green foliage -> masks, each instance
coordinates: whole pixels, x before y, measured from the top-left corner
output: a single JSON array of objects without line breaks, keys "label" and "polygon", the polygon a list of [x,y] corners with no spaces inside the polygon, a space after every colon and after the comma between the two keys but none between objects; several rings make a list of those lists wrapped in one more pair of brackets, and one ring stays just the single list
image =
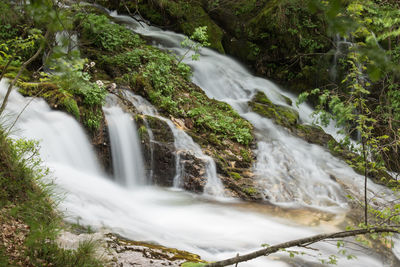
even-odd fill
[{"label": "green foliage", "polygon": [[[101,262],[95,258],[95,244],[88,242],[82,243],[76,251],[70,251],[59,248],[56,243],[55,240],[60,228],[62,217],[57,213],[55,208],[56,202],[56,197],[52,192],[52,184],[47,183],[42,179],[48,175],[48,169],[44,167],[38,153],[39,147],[37,141],[27,140],[23,139],[13,140],[6,136],[0,127],[0,185],[2,189],[0,192],[0,211],[2,218],[2,223],[6,224],[11,220],[18,220],[27,225],[29,230],[24,242],[24,246],[20,248],[22,254],[20,259],[23,263],[27,258],[30,266],[102,266]],[[15,262],[10,262],[16,256],[10,257],[0,244],[0,264],[3,266],[14,266]]]},{"label": "green foliage", "polygon": [[194,108],[188,111],[188,116],[194,119],[196,125],[203,127],[207,130],[214,133],[218,134],[222,134],[225,138],[229,138],[243,144],[247,145],[252,139],[251,128],[248,122],[242,119],[232,110],[227,111],[225,110],[215,109],[214,107],[205,105],[197,108]]},{"label": "green foliage", "polygon": [[[359,134],[360,138],[355,146],[348,136],[342,140],[340,144],[330,148],[337,152],[350,151],[356,156],[346,161],[350,166],[363,173],[367,184],[367,177],[373,177],[377,180],[391,187],[397,193],[399,186],[399,182],[385,174],[387,169],[399,169],[400,164],[397,152],[400,145],[399,139],[400,133],[398,121],[398,116],[394,111],[398,111],[400,96],[396,82],[400,70],[393,58],[399,45],[398,41],[390,39],[400,35],[391,29],[398,26],[398,11],[386,4],[381,4],[375,1],[350,1],[344,5],[340,1],[337,8],[328,5],[328,9],[341,18],[337,21],[332,16],[332,28],[340,32],[340,26],[352,21],[352,25],[343,35],[354,37],[354,43],[339,63],[343,69],[344,73],[339,84],[319,89],[315,89],[300,95],[299,102],[303,101],[310,96],[317,100],[316,112],[319,122],[326,125],[332,119],[341,128],[343,133],[349,135],[356,130]],[[400,222],[398,205],[391,203],[387,205],[372,205],[373,199],[368,199],[366,195],[364,201],[358,203],[365,208],[364,222],[357,225],[358,228],[368,228],[377,225],[384,227],[397,226]],[[356,240],[370,247],[372,240],[380,239],[380,242],[390,242],[389,234],[372,234],[367,237],[360,237]],[[348,259],[354,258],[339,247],[339,253],[345,255]],[[333,257],[324,261],[335,263],[337,258]]]},{"label": "green foliage", "polygon": [[131,70],[137,68],[141,65],[142,61],[142,58],[144,58],[144,51],[140,49],[136,49],[129,51],[120,53],[120,54],[107,55],[103,55],[101,59],[103,65],[104,64],[113,65],[118,67],[121,71],[133,71]]},{"label": "green foliage", "polygon": [[[56,75],[49,76],[50,81],[56,84],[60,87],[59,91],[63,91],[75,97],[69,97],[62,101],[63,104],[68,112],[69,112],[77,118],[82,117],[86,126],[91,130],[96,130],[100,127],[100,123],[102,119],[102,115],[99,111],[104,103],[107,93],[101,81],[91,82],[91,75],[89,74],[90,64],[85,64],[86,61],[78,59],[78,60],[66,62],[64,61],[56,61],[58,64],[57,68],[60,72]],[[83,108],[82,115],[77,102],[76,99],[79,99],[79,103]]]},{"label": "green foliage", "polygon": [[[250,17],[239,24],[244,25],[243,29],[244,33],[236,33],[236,39],[245,39],[256,45],[250,45],[250,49],[244,49],[240,47],[235,50],[235,54],[240,56],[243,60],[247,60],[253,63],[257,63],[258,68],[263,71],[267,76],[279,81],[290,85],[291,89],[299,92],[309,89],[310,85],[315,85],[316,82],[327,81],[329,78],[328,72],[320,70],[328,69],[331,63],[327,54],[331,47],[331,43],[326,36],[326,23],[321,13],[315,13],[311,12],[307,5],[309,1],[300,0],[286,1],[266,1],[258,4],[261,8],[257,7],[246,16]],[[244,5],[251,1],[239,1]]]},{"label": "green foliage", "polygon": [[187,48],[187,51],[179,58],[177,58],[178,62],[178,66],[179,66],[181,62],[191,50],[195,53],[191,56],[192,61],[193,60],[199,60],[200,55],[199,52],[200,48],[205,46],[209,46],[207,31],[207,26],[201,26],[203,27],[198,27],[194,30],[193,34],[189,37],[185,37],[185,38],[181,43],[182,48]]},{"label": "green foliage", "polygon": [[96,47],[103,49],[107,51],[117,51],[123,49],[124,47],[133,48],[141,45],[143,42],[137,34],[134,34],[129,30],[123,26],[116,24],[111,23],[109,19],[105,15],[100,15],[79,13],[75,16],[79,22],[82,29],[82,33],[84,38],[91,41]]},{"label": "green foliage", "polygon": [[207,28],[207,34],[209,37],[210,46],[219,52],[224,53],[224,48],[222,44],[223,35],[224,35],[223,31],[214,21],[209,15],[202,3],[198,1],[176,0],[163,0],[159,1],[145,0],[141,0],[139,3],[139,9],[142,15],[157,24],[164,24],[168,21],[166,17],[171,18],[174,24],[170,26],[174,27],[176,31],[182,32],[188,36],[192,35],[196,28],[206,26]]},{"label": "green foliage", "polygon": [[21,22],[21,17],[20,13],[15,10],[8,1],[2,1],[0,4],[0,40],[3,41],[7,40],[12,39],[18,36],[20,32]]},{"label": "green foliage", "polygon": [[28,31],[28,36],[24,38],[19,36],[10,36],[14,38],[4,40],[6,41],[0,43],[0,64],[5,65],[7,61],[12,60],[14,64],[18,66],[24,61],[31,57],[35,53],[39,46],[43,38],[42,31],[34,28]]},{"label": "green foliage", "polygon": [[103,116],[101,109],[86,109],[83,114],[82,116],[84,119],[84,123],[88,128],[89,129],[93,131],[98,130],[100,127]]},{"label": "green foliage", "polygon": [[251,154],[246,150],[245,149],[241,149],[240,152],[241,155],[244,161],[250,163],[252,161],[251,156]]},{"label": "green foliage", "polygon": [[27,196],[27,192],[33,190],[33,181],[42,177],[47,174],[47,170],[40,168],[41,160],[37,157],[38,151],[37,142],[33,141],[29,141],[19,140],[15,142],[7,138],[2,129],[0,129],[0,146],[1,150],[0,155],[0,185],[2,189],[0,192],[0,207],[4,206],[10,201],[24,200]]}]

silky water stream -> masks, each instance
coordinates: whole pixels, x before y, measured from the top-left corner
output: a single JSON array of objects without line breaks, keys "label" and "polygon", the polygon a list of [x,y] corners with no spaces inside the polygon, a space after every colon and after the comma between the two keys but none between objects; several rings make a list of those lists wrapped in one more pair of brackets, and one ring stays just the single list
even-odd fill
[{"label": "silky water stream", "polygon": [[[360,194],[362,177],[358,176],[346,165],[318,146],[312,145],[290,135],[267,119],[261,117],[249,110],[247,102],[257,89],[265,92],[274,102],[285,105],[279,94],[291,95],[281,91],[269,81],[253,76],[234,60],[203,48],[201,61],[195,62],[187,61],[194,69],[194,82],[200,85],[209,96],[229,103],[245,118],[255,124],[257,139],[257,161],[254,167],[260,183],[264,185],[265,192],[277,206],[267,206],[231,200],[221,201],[200,195],[146,185],[144,172],[141,166],[134,126],[131,119],[117,105],[106,107],[105,112],[110,123],[110,135],[120,136],[121,141],[127,133],[131,140],[121,145],[111,140],[114,155],[120,158],[121,174],[117,174],[120,183],[115,183],[103,173],[84,131],[72,117],[64,113],[51,110],[43,100],[37,99],[33,100],[19,119],[12,134],[18,137],[34,138],[41,141],[41,155],[53,172],[57,191],[64,198],[59,207],[67,216],[67,220],[98,228],[104,227],[133,240],[148,241],[197,253],[207,260],[217,260],[259,249],[262,243],[273,244],[320,233],[340,230],[339,226],[348,208],[341,185],[329,177],[334,176],[342,184],[346,184],[354,194]],[[142,34],[153,37],[158,45],[182,54],[183,50],[179,46],[183,36],[170,32],[165,32],[153,27],[139,28],[130,17],[112,15]],[[306,255],[296,257],[294,261],[284,252],[244,263],[239,266],[309,266],[320,261],[314,256],[319,252],[307,251]],[[366,253],[350,249],[358,258],[352,262],[340,257],[338,266],[383,266],[385,261],[381,256],[370,251]],[[29,101],[13,90],[6,111],[7,119],[12,121]],[[336,244],[322,243],[316,245],[325,256],[337,253]],[[125,169],[125,157],[135,158],[137,163],[132,169]],[[177,149],[184,133],[177,129],[174,133]],[[0,99],[4,96],[8,83],[3,80],[0,84]],[[307,107],[301,107],[300,112],[302,119],[307,120]],[[383,189],[373,184],[371,194]]]}]

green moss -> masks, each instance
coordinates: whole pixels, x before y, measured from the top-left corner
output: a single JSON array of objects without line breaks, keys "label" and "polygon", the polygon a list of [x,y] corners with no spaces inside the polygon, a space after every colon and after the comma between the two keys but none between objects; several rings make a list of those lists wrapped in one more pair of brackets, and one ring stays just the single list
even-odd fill
[{"label": "green moss", "polygon": [[76,100],[71,97],[67,97],[63,100],[62,104],[65,108],[67,112],[71,114],[79,121],[80,119],[80,113],[79,108],[77,104]]},{"label": "green moss", "polygon": [[[326,23],[323,16],[319,12],[312,13],[308,7],[308,1],[304,0],[286,0],[282,1],[276,0],[271,0],[264,3],[261,10],[254,16],[250,19],[245,21],[246,35],[240,35],[244,38],[259,45],[261,52],[261,56],[265,56],[262,63],[258,62],[260,67],[268,76],[287,84],[291,86],[293,90],[300,91],[311,87],[315,87],[316,82],[325,82],[329,81],[329,72],[320,70],[330,69],[330,61],[329,56],[322,56],[331,49],[326,27]],[[298,55],[306,55],[299,60]]]},{"label": "green moss", "polygon": [[18,83],[20,93],[26,96],[43,97],[52,107],[59,109],[64,110],[71,114],[78,120],[80,120],[80,111],[77,102],[74,98],[72,94],[62,90],[60,90],[58,86],[52,83],[47,83],[45,82],[41,83],[23,82]]},{"label": "green moss", "polygon": [[249,151],[245,149],[241,149],[240,152],[241,157],[242,155],[243,161],[250,163],[251,161],[252,163],[251,152],[249,152]]},{"label": "green moss", "polygon": [[248,188],[243,189],[244,192],[250,195],[254,195],[258,193],[258,192],[255,188],[251,187],[246,187]]},{"label": "green moss", "polygon": [[263,116],[274,120],[278,124],[285,127],[291,127],[296,125],[299,118],[298,112],[289,107],[284,106],[280,106],[273,104],[263,92],[258,92],[249,103],[249,105],[253,111]]},{"label": "green moss", "polygon": [[143,125],[138,129],[139,136],[141,140],[143,140],[145,135],[146,137],[148,133],[146,132],[148,131],[146,127]]},{"label": "green moss", "polygon": [[[157,25],[162,25],[166,23],[164,16],[162,15],[160,10],[154,7],[154,5],[147,3],[140,3],[139,5],[139,9],[141,13],[143,16],[154,24]],[[131,9],[135,8],[137,7],[133,7]]]},{"label": "green moss", "polygon": [[194,12],[193,15],[199,19],[185,21],[180,24],[181,29],[183,33],[189,36],[193,33],[196,28],[202,26],[207,26],[207,32],[209,37],[210,47],[216,50],[221,53],[225,53],[224,49],[222,44],[223,32],[211,19],[208,15],[201,7],[197,7],[194,11],[193,9],[188,12]]},{"label": "green moss", "polygon": [[234,180],[238,180],[237,181],[241,179],[241,175],[239,173],[235,172],[229,172],[230,177],[234,179]]},{"label": "green moss", "polygon": [[110,67],[119,69],[120,72],[129,72],[137,68],[141,65],[145,52],[144,49],[134,49],[129,51],[123,52],[119,54],[112,53],[109,55],[105,55],[101,56],[100,63],[102,65],[109,65]]},{"label": "green moss", "polygon": [[83,121],[84,124],[91,133],[92,133],[100,129],[101,123],[103,119],[103,115],[101,107],[91,107],[85,106],[81,108],[81,114]]},{"label": "green moss", "polygon": [[252,101],[255,102],[266,105],[270,106],[274,105],[273,104],[270,100],[265,94],[266,93],[264,93],[260,91],[259,90],[253,98]]}]

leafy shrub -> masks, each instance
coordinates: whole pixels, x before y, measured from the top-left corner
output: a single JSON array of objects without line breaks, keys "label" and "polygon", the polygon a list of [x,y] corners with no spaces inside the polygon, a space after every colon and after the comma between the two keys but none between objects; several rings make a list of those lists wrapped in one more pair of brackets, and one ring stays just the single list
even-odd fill
[{"label": "leafy shrub", "polygon": [[[77,118],[84,118],[84,124],[89,127],[89,129],[94,130],[98,129],[103,115],[93,111],[94,110],[100,110],[105,101],[105,99],[107,92],[104,87],[95,82],[91,82],[91,76],[88,72],[88,68],[90,68],[90,64],[84,65],[85,61],[83,60],[77,60],[73,62],[62,62],[60,69],[63,70],[57,75],[53,75],[49,77],[51,81],[59,86],[61,91],[65,91],[73,96],[73,98],[67,98],[62,103],[68,112],[69,112]],[[79,109],[78,104],[81,106],[84,114],[79,114],[81,113]],[[75,101],[79,99],[79,103]]]},{"label": "leafy shrub", "polygon": [[111,65],[118,67],[122,71],[130,71],[134,68],[140,67],[141,63],[141,58],[143,54],[143,50],[138,49],[134,49],[134,50],[121,53],[116,55],[115,54],[108,56],[110,55],[103,55],[101,59],[102,63],[102,64]]},{"label": "leafy shrub", "polygon": [[[102,266],[102,262],[95,257],[95,244],[91,242],[83,242],[76,251],[65,250],[58,247],[55,241],[60,229],[62,218],[56,210],[54,198],[52,191],[52,185],[44,182],[43,178],[48,175],[48,169],[44,167],[38,153],[39,145],[37,141],[21,139],[15,140],[9,139],[0,126],[0,185],[2,189],[0,193],[0,220],[3,225],[17,221],[21,224],[26,226],[26,238],[19,239],[24,242],[19,253],[9,254],[0,242],[0,266],[16,266],[22,264],[28,266],[82,266],[93,267]],[[17,227],[16,231],[21,230]]]},{"label": "leafy shrub", "polygon": [[129,47],[131,48],[139,46],[144,43],[137,34],[134,34],[129,30],[123,26],[117,24],[113,24],[106,16],[102,15],[88,14],[80,13],[76,15],[77,20],[78,19],[83,30],[82,32],[86,40],[90,40],[93,44],[99,48],[109,51],[113,51],[120,50],[125,47]]}]

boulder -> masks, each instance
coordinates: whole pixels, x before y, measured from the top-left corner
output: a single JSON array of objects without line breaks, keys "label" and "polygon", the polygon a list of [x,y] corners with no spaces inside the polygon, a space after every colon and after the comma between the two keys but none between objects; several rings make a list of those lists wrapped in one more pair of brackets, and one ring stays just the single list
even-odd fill
[{"label": "boulder", "polygon": [[287,106],[276,105],[272,103],[264,93],[259,91],[256,94],[248,104],[252,109],[255,112],[264,117],[272,119],[277,124],[288,128],[292,127],[296,125],[299,119],[299,115],[297,111]]},{"label": "boulder", "polygon": [[173,186],[174,178],[176,174],[176,156],[174,142],[174,136],[169,126],[165,121],[155,117],[143,115],[137,115],[136,120],[138,124],[139,134],[141,141],[145,162],[145,169],[147,170],[148,176],[152,178],[152,183],[162,186]]}]

